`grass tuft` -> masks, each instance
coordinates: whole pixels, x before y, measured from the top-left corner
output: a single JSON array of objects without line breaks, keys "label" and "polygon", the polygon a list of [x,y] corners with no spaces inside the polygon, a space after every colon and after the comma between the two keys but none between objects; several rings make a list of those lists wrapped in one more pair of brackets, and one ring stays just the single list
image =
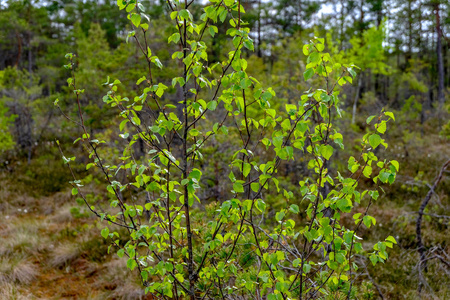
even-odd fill
[{"label": "grass tuft", "polygon": [[24,258],[6,256],[1,258],[0,263],[0,283],[7,283],[11,284],[15,283],[22,284],[29,284],[38,276],[38,271],[36,267],[30,262]]},{"label": "grass tuft", "polygon": [[71,243],[65,243],[67,244],[62,244],[55,248],[52,252],[50,256],[49,263],[50,266],[56,268],[61,268],[66,266],[77,259],[81,255],[81,251],[79,247],[75,244]]}]

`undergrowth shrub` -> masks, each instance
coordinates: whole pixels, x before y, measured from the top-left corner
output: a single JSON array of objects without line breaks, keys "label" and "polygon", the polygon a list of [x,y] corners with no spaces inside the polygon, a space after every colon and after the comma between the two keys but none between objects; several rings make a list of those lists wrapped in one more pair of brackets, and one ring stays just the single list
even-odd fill
[{"label": "undergrowth shrub", "polygon": [[[373,126],[360,138],[360,155],[349,157],[345,174],[333,170],[333,160],[344,147],[344,138],[334,123],[341,116],[339,94],[341,86],[351,82],[356,75],[355,65],[336,60],[325,51],[324,39],[315,37],[302,47],[307,58],[304,81],[314,78],[314,86],[298,96],[295,103],[279,99],[272,88],[264,86],[247,71],[246,54],[254,49],[249,30],[241,20],[244,10],[239,0],[211,1],[204,7],[194,1],[167,1],[174,28],[168,37],[173,62],[166,62],[179,71],[169,84],[154,76],[156,69],[164,71],[164,66],[147,36],[149,31],[156,30],[145,13],[145,7],[136,0],[119,0],[117,4],[129,17],[132,29],[128,34],[127,42],[135,41],[147,70],[137,81],[138,96],[128,98],[134,93],[118,79],[108,79],[105,85],[109,90],[102,100],[119,114],[114,136],[124,141],[120,143],[100,139],[86,126],[82,100],[84,89],[77,85],[76,55],[69,53],[66,68],[72,71],[68,83],[75,95],[78,117],[65,116],[80,126],[81,136],[74,143],[82,143],[90,158],[85,169],[104,177],[105,194],[93,202],[87,199],[83,184],[71,167],[76,158],[62,156],[74,176],[72,193],[83,200],[87,206],[104,224],[100,235],[110,242],[109,250],[126,259],[128,268],[139,272],[145,292],[156,298],[194,299],[219,298],[294,299],[355,297],[369,288],[367,284],[360,285],[358,276],[366,268],[359,256],[366,257],[375,265],[388,259],[387,249],[397,242],[390,236],[365,249],[357,232],[364,227],[369,228],[377,223],[370,213],[371,204],[379,198],[383,184],[392,184],[399,169],[398,161],[378,158],[373,152],[387,145],[382,137],[394,115],[390,112],[381,111],[379,115],[369,117],[366,122]],[[220,62],[209,56],[208,47],[218,32],[218,26],[226,26],[231,50]],[[298,165],[303,169],[303,176],[297,177],[289,172]],[[362,179],[371,182],[366,190],[357,187]],[[111,153],[118,150],[121,156],[104,158],[101,153]],[[341,222],[344,217],[353,219],[347,227]]]},{"label": "undergrowth shrub", "polygon": [[59,161],[55,159],[55,154],[46,154],[31,160],[29,164],[26,163],[15,166],[15,169],[18,175],[11,179],[16,183],[18,188],[29,195],[37,197],[40,196],[48,196],[60,191],[63,190],[67,183],[71,178],[71,174],[66,169],[62,168]]}]

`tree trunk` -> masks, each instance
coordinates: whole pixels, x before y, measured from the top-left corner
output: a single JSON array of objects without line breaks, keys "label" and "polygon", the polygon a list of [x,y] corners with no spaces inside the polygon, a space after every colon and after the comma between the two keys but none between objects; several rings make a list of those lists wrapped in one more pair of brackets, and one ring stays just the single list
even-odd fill
[{"label": "tree trunk", "polygon": [[438,100],[439,106],[438,110],[440,111],[442,110],[445,99],[444,94],[444,69],[442,53],[442,34],[440,26],[439,4],[438,2],[435,6],[436,25],[437,41],[436,47],[437,47],[438,80]]},{"label": "tree trunk", "polygon": [[18,45],[17,58],[16,57],[15,67],[18,67],[20,62],[22,51],[22,41],[19,33],[17,32],[16,31],[16,36]]},{"label": "tree trunk", "polygon": [[405,61],[406,66],[408,67],[410,66],[409,62],[412,57],[412,49],[413,39],[412,26],[413,18],[412,13],[412,9],[411,4],[412,6],[412,0],[408,0],[408,21],[407,19],[408,25],[408,36],[409,34],[408,41],[408,50]]},{"label": "tree trunk", "polygon": [[28,70],[30,78],[30,86],[32,83],[32,46],[31,42],[32,38],[31,36],[31,32],[29,33],[28,42]]},{"label": "tree trunk", "polygon": [[257,37],[258,41],[257,46],[257,55],[258,57],[262,57],[261,46],[261,0],[259,0],[258,3],[258,18],[257,33]]},{"label": "tree trunk", "polygon": [[364,18],[365,14],[364,9],[364,0],[361,0],[360,5],[360,19],[359,21],[360,23],[359,34],[362,41],[363,33],[365,28],[364,23]]},{"label": "tree trunk", "polygon": [[339,48],[340,52],[343,48],[344,30],[344,22],[345,18],[344,1],[342,0],[340,2],[341,7],[340,12],[341,16],[340,17],[340,35]]},{"label": "tree trunk", "polygon": [[[419,59],[422,60],[424,52],[422,48],[422,42],[423,26],[422,22],[423,22],[422,18],[422,14],[419,13],[418,15],[419,33],[417,36],[417,43],[419,52],[418,53]],[[422,11],[423,7],[421,2],[419,5],[419,11]],[[424,47],[426,50],[426,43]]]}]

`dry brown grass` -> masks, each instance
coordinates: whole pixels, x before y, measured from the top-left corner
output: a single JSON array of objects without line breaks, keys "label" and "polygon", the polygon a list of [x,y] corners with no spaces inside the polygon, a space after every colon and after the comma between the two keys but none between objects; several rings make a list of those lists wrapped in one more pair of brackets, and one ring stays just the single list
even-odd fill
[{"label": "dry brown grass", "polygon": [[112,299],[129,300],[140,300],[145,299],[145,295],[143,289],[139,286],[127,283],[115,289],[111,296]]},{"label": "dry brown grass", "polygon": [[58,209],[55,213],[50,216],[49,217],[49,221],[53,223],[61,224],[70,223],[75,220],[74,219],[74,218],[70,211],[73,205],[69,204],[66,204]]},{"label": "dry brown grass", "polygon": [[0,237],[2,238],[2,242],[0,245],[0,255],[5,255],[13,253],[29,253],[36,254],[43,251],[47,248],[48,236],[42,234],[42,230],[45,229],[48,224],[44,221],[36,219],[12,218],[4,227],[0,229]]},{"label": "dry brown grass", "polygon": [[132,300],[145,299],[146,295],[145,295],[137,277],[135,274],[130,273],[126,266],[126,260],[115,258],[105,263],[99,275],[99,288],[105,289],[110,291],[104,293],[99,299],[111,299]]},{"label": "dry brown grass", "polygon": [[0,299],[11,300],[39,300],[40,298],[34,296],[28,293],[21,291],[21,290],[17,285],[9,283],[1,282],[0,283]]},{"label": "dry brown grass", "polygon": [[14,284],[12,283],[23,284],[29,284],[36,278],[38,274],[38,270],[36,266],[27,259],[23,257],[13,256],[3,256],[0,260],[0,282]]},{"label": "dry brown grass", "polygon": [[49,254],[49,266],[56,268],[61,268],[66,266],[77,259],[81,255],[81,251],[78,245],[73,243],[66,243],[58,246]]},{"label": "dry brown grass", "polygon": [[4,189],[0,189],[0,196],[4,196],[7,201],[1,203],[1,207],[7,209],[0,212],[0,216],[5,220],[0,226],[0,237],[2,241],[0,245],[0,300],[7,299],[97,299],[146,299],[136,275],[127,270],[125,261],[117,259],[111,260],[111,255],[106,254],[108,244],[98,236],[99,230],[95,224],[95,219],[81,216],[74,216],[71,212],[71,208],[76,206],[72,198],[72,203],[67,203],[69,193],[58,193],[51,199],[47,197],[38,200],[18,193],[11,193]]}]

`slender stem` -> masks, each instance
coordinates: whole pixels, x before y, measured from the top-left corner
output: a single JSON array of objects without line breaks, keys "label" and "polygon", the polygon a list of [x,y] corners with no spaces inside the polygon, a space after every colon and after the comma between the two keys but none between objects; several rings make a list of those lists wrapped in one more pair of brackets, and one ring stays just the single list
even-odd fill
[{"label": "slender stem", "polygon": [[[186,223],[186,227],[188,250],[188,265],[189,285],[189,289],[190,299],[192,300],[196,299],[195,294],[195,277],[193,263],[193,253],[192,236],[190,216],[189,195],[187,185],[184,185],[184,202]],[[183,87],[184,111],[184,130],[182,138],[183,146],[183,177],[184,179],[188,178],[188,133],[189,129],[188,118],[188,99],[187,80],[188,75],[187,68],[186,64],[184,64],[184,72],[183,76],[186,83],[185,83]],[[184,19],[183,30],[183,56],[184,60],[188,55],[187,50],[187,23]],[[185,7],[189,6],[188,5],[187,0],[185,0]]]}]

